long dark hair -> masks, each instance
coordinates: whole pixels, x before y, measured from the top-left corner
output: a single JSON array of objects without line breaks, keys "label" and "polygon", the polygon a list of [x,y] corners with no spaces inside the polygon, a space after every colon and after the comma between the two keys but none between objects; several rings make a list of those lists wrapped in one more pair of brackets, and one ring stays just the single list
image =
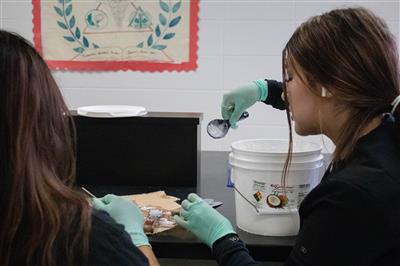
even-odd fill
[{"label": "long dark hair", "polygon": [[[369,10],[360,7],[354,8],[336,9],[318,16],[312,17],[298,27],[288,42],[282,53],[283,68],[282,73],[285,81],[285,65],[290,64],[298,75],[300,71],[305,77],[304,83],[316,95],[320,95],[322,85],[327,88],[339,104],[338,110],[350,110],[351,115],[341,128],[333,157],[333,161],[345,160],[349,158],[362,131],[373,119],[391,110],[391,103],[399,94],[399,58],[395,40],[384,21],[376,16]],[[400,136],[400,108],[397,109],[394,115],[396,119],[397,135]],[[283,81],[285,98],[287,103],[286,85]],[[289,152],[287,161],[290,162],[291,152]],[[290,120],[289,118],[290,136],[292,135]]]},{"label": "long dark hair", "polygon": [[0,265],[73,265],[83,265],[87,262],[88,242],[91,220],[91,209],[84,195],[70,188],[74,180],[75,164],[73,130],[71,118],[61,93],[44,60],[26,40],[15,34],[0,30],[0,173],[1,177],[0,210]]}]

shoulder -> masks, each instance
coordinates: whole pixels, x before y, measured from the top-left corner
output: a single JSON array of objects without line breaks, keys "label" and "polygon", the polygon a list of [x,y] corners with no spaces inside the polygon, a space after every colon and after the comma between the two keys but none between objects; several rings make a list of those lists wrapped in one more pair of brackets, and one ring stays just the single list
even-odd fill
[{"label": "shoulder", "polygon": [[359,211],[363,205],[367,205],[368,197],[366,193],[356,185],[338,178],[330,177],[329,180],[325,180],[315,187],[307,196],[303,201],[301,205],[300,212],[301,215],[306,215],[311,212],[318,208],[331,209],[339,210],[342,208],[346,210],[357,205]]},{"label": "shoulder", "polygon": [[389,125],[382,125],[366,136],[361,139],[357,144],[351,157],[346,162],[342,162],[329,174],[325,177],[317,188],[316,192],[325,193],[330,196],[334,197],[343,194],[349,197],[356,197],[360,200],[367,202],[371,208],[375,207],[384,209],[390,206],[400,209],[400,197],[396,196],[400,194],[400,149]]},{"label": "shoulder", "polygon": [[357,230],[362,228],[366,230],[372,226],[378,226],[378,231],[385,232],[391,231],[400,235],[400,229],[397,224],[400,224],[400,184],[393,181],[392,177],[383,169],[356,165],[331,176],[326,180],[322,182],[310,192],[301,204],[300,215],[302,219],[316,214],[320,212],[335,219],[343,219],[345,226],[351,230]]},{"label": "shoulder", "polygon": [[317,185],[304,199],[299,210],[301,226],[293,251],[290,257],[292,262],[305,261],[312,265],[325,265],[328,260],[332,265],[369,265],[373,264],[387,265],[379,262],[386,260],[399,261],[398,253],[400,245],[400,187],[400,152],[394,141],[387,137],[385,131],[379,130],[358,145],[351,160],[340,164]]},{"label": "shoulder", "polygon": [[123,226],[116,223],[106,212],[93,209],[92,218],[92,223],[90,235],[89,250],[89,265],[94,265],[98,266],[105,265],[148,265],[147,259],[132,242],[129,235],[125,231]]},{"label": "shoulder", "polygon": [[400,182],[400,152],[394,140],[386,135],[391,132],[383,126],[366,138],[363,139],[357,146],[352,156],[348,161],[341,163],[329,174],[324,177],[320,184],[311,191],[301,205],[300,215],[304,217],[308,215],[316,209],[324,208],[332,210],[336,215],[345,217],[352,217],[355,219],[349,221],[349,226],[354,221],[359,221],[360,224],[366,226],[371,225],[373,219],[381,226],[378,230],[393,230],[400,233],[400,229],[398,225],[400,221]]},{"label": "shoulder", "polygon": [[[400,215],[399,200],[388,197],[377,202],[370,191],[366,190],[364,186],[360,186],[347,180],[330,179],[316,187],[303,201],[300,209],[301,227],[292,252],[289,261],[294,262],[304,261],[308,263],[299,263],[295,265],[372,265],[374,261],[383,261],[388,253],[391,260],[395,258],[399,259],[398,254],[400,243]],[[332,264],[327,264],[328,260]]]},{"label": "shoulder", "polygon": [[366,156],[362,157],[358,160],[351,162],[341,170],[331,175],[326,182],[321,182],[321,189],[325,191],[331,191],[330,195],[334,196],[339,188],[342,193],[347,195],[350,197],[356,197],[360,200],[364,201],[369,204],[370,209],[375,207],[384,210],[388,208],[393,208],[400,209],[400,197],[396,196],[400,194],[400,158],[386,158],[386,160],[382,160],[382,157],[387,157],[382,154],[367,154]]},{"label": "shoulder", "polygon": [[371,164],[366,164],[354,163],[337,172],[333,173],[328,176],[318,185],[312,190],[306,198],[306,203],[319,202],[343,203],[348,206],[352,206],[356,204],[360,207],[365,206],[372,210],[375,208],[380,209],[385,209],[389,207],[400,207],[400,197],[396,197],[400,194],[400,183],[385,169],[381,167],[376,167]]}]

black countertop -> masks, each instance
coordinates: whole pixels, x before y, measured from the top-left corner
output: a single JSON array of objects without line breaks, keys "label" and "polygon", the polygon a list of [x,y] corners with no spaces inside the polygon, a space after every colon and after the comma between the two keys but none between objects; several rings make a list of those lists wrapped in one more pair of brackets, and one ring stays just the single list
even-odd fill
[{"label": "black countertop", "polygon": [[[231,221],[239,236],[245,243],[251,254],[256,260],[263,261],[284,261],[294,244],[295,237],[273,237],[250,234],[236,227],[235,217],[234,194],[233,189],[226,186],[228,175],[228,152],[203,151],[201,154],[201,174],[200,183],[197,192],[202,198],[211,198],[217,201],[222,201],[224,204],[217,209],[219,211]],[[177,258],[208,259],[212,258],[210,250],[207,246],[201,243],[194,235],[180,227],[149,237],[150,242],[156,255],[161,258]],[[145,187],[140,188],[136,187],[102,187],[87,187],[97,196],[102,196],[107,193],[114,193],[119,195],[148,192],[159,190],[164,190],[169,194],[184,199],[188,193],[196,191],[196,188],[184,188],[176,187],[172,188],[158,187]]]}]

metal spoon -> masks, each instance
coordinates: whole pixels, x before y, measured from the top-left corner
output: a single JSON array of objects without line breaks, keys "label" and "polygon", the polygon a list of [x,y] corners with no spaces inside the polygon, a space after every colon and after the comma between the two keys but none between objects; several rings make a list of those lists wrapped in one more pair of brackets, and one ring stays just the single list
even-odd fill
[{"label": "metal spoon", "polygon": [[[210,121],[207,126],[207,132],[212,138],[217,139],[222,138],[226,135],[229,130],[231,126],[229,122],[229,120],[217,119],[213,119],[215,120]],[[239,119],[239,121],[245,119],[249,117],[249,113],[246,111],[244,112],[243,112]]]}]

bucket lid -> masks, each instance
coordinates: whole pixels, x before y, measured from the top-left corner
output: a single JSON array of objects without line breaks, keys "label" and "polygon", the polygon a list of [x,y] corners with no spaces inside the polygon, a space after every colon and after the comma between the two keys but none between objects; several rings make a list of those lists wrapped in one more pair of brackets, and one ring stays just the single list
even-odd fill
[{"label": "bucket lid", "polygon": [[[257,154],[259,155],[278,156],[287,155],[289,142],[290,141],[281,139],[247,139],[234,142],[231,145],[233,152],[241,152]],[[321,145],[312,142],[304,141],[293,141],[293,149],[292,153],[293,157],[298,156],[310,155],[311,154],[320,153],[322,149]]]},{"label": "bucket lid", "polygon": [[112,118],[125,117],[142,116],[148,113],[145,108],[141,106],[118,105],[95,105],[93,106],[83,106],[77,108],[77,113],[82,116],[101,118]]}]

